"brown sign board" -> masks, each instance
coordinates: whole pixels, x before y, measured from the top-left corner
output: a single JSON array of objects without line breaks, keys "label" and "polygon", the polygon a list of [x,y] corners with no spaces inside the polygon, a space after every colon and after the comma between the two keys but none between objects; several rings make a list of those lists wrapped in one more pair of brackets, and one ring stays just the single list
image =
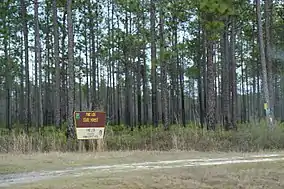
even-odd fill
[{"label": "brown sign board", "polygon": [[106,113],[104,112],[86,111],[77,111],[79,112],[74,112],[74,117],[75,125],[77,128],[92,127],[105,127],[106,121]]},{"label": "brown sign board", "polygon": [[99,139],[103,138],[104,134],[104,129],[106,122],[106,113],[104,112],[90,111],[78,111],[74,112],[74,121],[76,129],[77,135],[77,139]]}]

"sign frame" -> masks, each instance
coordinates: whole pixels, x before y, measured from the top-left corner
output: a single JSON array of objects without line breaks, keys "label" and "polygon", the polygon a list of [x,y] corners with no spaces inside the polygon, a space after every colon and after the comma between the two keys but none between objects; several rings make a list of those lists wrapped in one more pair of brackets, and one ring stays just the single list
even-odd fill
[{"label": "sign frame", "polygon": [[75,130],[76,128],[76,135],[78,140],[95,140],[102,139],[104,138],[106,122],[106,112],[100,111],[74,111],[73,115]]}]

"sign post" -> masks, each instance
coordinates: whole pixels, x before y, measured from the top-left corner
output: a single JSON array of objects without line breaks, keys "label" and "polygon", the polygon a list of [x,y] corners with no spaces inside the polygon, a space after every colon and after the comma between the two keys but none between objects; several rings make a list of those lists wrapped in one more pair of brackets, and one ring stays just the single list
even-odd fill
[{"label": "sign post", "polygon": [[106,121],[106,114],[105,112],[87,111],[75,111],[74,114],[74,122],[76,130],[77,138],[77,139],[81,140],[88,139],[103,139]]}]

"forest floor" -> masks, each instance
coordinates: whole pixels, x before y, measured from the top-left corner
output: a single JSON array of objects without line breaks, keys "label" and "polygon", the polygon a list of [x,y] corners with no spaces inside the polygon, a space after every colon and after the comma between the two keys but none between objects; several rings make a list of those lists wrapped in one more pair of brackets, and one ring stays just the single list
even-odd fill
[{"label": "forest floor", "polygon": [[176,151],[168,152],[153,152],[136,151],[132,152],[112,152],[90,153],[51,153],[41,154],[39,153],[26,155],[20,154],[0,154],[0,187],[9,188],[24,188],[39,189],[43,188],[66,189],[84,188],[89,189],[93,188],[104,189],[119,188],[123,189],[152,188],[158,189],[167,188],[277,188],[284,188],[284,152],[270,153],[221,153],[213,152],[209,153],[201,152],[180,152]]}]

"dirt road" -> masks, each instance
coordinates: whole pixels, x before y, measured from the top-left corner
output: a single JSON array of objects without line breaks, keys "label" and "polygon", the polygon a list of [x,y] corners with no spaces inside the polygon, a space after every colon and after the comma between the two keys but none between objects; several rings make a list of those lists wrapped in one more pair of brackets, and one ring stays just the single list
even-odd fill
[{"label": "dirt road", "polygon": [[15,185],[26,183],[31,183],[45,180],[49,180],[67,177],[79,177],[89,175],[98,172],[100,173],[105,172],[111,173],[126,172],[146,170],[150,171],[160,169],[169,169],[190,167],[219,165],[240,164],[250,163],[269,162],[284,161],[284,154],[259,154],[261,155],[237,156],[228,157],[220,158],[199,158],[181,159],[175,160],[153,161],[149,161],[138,163],[119,164],[109,165],[102,165],[88,166],[69,168],[64,169],[60,170],[44,171],[37,171],[24,173],[4,174],[0,175],[0,187],[11,187],[11,188]]}]

